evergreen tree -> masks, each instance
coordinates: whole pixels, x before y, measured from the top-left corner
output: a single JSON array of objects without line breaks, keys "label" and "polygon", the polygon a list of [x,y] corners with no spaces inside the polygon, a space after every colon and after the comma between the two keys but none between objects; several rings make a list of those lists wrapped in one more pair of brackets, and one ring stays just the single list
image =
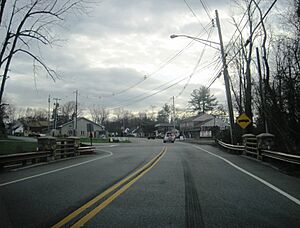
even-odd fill
[{"label": "evergreen tree", "polygon": [[191,95],[191,99],[189,100],[189,104],[190,104],[193,110],[193,111],[198,112],[198,114],[213,110],[214,107],[217,106],[217,102],[215,96],[210,94],[210,89],[204,86],[202,86],[198,89],[196,89],[192,91]]}]

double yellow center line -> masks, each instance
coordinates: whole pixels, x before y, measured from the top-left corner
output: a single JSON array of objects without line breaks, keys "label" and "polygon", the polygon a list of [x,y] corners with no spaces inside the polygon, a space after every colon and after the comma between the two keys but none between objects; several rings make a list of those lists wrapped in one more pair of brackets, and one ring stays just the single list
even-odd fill
[{"label": "double yellow center line", "polygon": [[132,185],[139,179],[155,166],[165,154],[168,148],[164,147],[161,152],[141,168],[136,171],[123,179],[100,194],[76,210],[63,219],[51,227],[56,228],[64,226],[86,211],[88,209],[97,203],[102,199],[107,196],[111,193],[114,193],[105,200],[74,223],[71,227],[80,227],[82,226],[96,215],[107,206],[115,199],[123,193]]}]

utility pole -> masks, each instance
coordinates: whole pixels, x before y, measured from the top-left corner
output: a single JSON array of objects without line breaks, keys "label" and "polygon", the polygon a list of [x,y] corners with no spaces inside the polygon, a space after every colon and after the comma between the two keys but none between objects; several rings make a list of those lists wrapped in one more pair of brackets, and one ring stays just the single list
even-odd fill
[{"label": "utility pole", "polygon": [[175,118],[175,100],[174,96],[172,97],[173,103],[173,121],[174,131],[176,129]]},{"label": "utility pole", "polygon": [[221,30],[219,18],[217,9],[216,11],[215,9],[216,17],[216,23],[217,25],[220,42],[221,56],[222,54],[223,70],[224,78],[226,93],[227,102],[229,114],[230,124],[230,131],[231,143],[234,144],[235,144],[235,127],[233,111],[232,101],[230,89],[229,78],[228,70],[227,66],[225,53],[224,50],[222,35]]},{"label": "utility pole", "polygon": [[50,109],[51,103],[51,98],[49,93],[48,100],[48,131],[50,136],[50,124],[51,120],[50,122],[51,115],[50,111],[51,113]]},{"label": "utility pole", "polygon": [[77,134],[77,123],[78,109],[78,90],[76,90],[75,93],[75,121],[73,120],[75,122],[74,129],[74,136],[78,135]]},{"label": "utility pole", "polygon": [[54,102],[55,100],[54,107],[54,129],[57,129],[57,121],[58,109],[59,105],[58,101],[62,100],[58,98],[53,98]]}]

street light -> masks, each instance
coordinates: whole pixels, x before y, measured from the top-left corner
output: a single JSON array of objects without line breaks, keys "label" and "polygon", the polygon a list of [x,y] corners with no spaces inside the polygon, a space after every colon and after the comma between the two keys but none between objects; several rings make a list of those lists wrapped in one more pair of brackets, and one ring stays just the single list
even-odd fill
[{"label": "street light", "polygon": [[[230,131],[231,143],[235,145],[235,132],[234,125],[235,127],[234,121],[233,108],[231,94],[230,90],[229,77],[227,66],[225,53],[223,43],[222,35],[221,30],[218,13],[216,9],[215,14],[216,12],[216,24],[217,24],[220,43],[217,43],[212,41],[206,40],[199,38],[186,35],[171,35],[170,38],[183,37],[185,37],[199,42],[208,45],[213,48],[217,49],[221,51],[222,60],[223,64],[223,70],[225,86],[229,115],[230,125]],[[212,46],[211,44],[217,44],[220,48],[221,49]]]},{"label": "street light", "polygon": [[185,37],[196,41],[209,46],[220,51],[220,48],[218,48],[214,46],[211,45],[214,44],[220,46],[220,43],[219,43],[212,41],[207,40],[196,37],[191,36],[187,35],[179,34],[180,35],[174,34],[170,35],[170,37],[171,39],[179,37]]}]

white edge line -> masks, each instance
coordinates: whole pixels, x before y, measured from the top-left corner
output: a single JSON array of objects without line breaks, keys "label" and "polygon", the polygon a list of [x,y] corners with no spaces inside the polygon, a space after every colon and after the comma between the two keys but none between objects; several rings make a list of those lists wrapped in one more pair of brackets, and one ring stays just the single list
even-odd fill
[{"label": "white edge line", "polygon": [[112,156],[113,154],[112,152],[104,150],[100,150],[102,151],[110,154],[106,155],[93,159],[83,162],[72,165],[65,167],[57,169],[42,173],[27,177],[23,178],[8,182],[2,183],[0,183],[0,187],[6,186],[11,184],[16,183],[27,180],[42,176],[57,172],[68,169],[82,165],[98,160],[108,157]]},{"label": "white edge line", "polygon": [[196,146],[192,146],[203,151],[224,161],[233,167],[246,174],[250,176],[260,182],[277,192],[290,200],[300,206],[300,200],[296,198],[282,190],[268,182],[261,178],[256,176],[253,174],[236,165],[230,161],[222,157],[204,149],[200,147]]}]

